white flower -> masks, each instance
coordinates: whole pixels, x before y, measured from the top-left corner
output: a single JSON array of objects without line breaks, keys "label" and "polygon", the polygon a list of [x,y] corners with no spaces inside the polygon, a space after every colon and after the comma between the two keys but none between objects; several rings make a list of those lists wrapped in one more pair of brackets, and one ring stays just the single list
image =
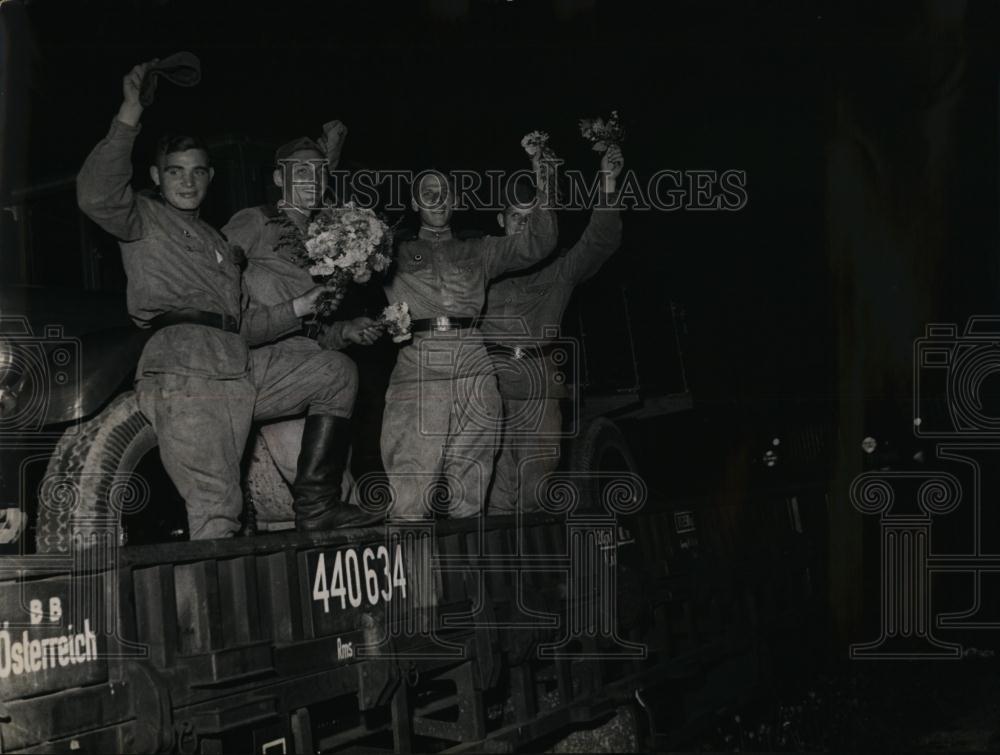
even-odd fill
[{"label": "white flower", "polygon": [[601,117],[589,119],[579,119],[578,123],[582,137],[592,143],[592,150],[605,153],[610,146],[619,145],[624,141],[624,131],[621,126],[617,109],[613,111],[607,121]]},{"label": "white flower", "polygon": [[544,149],[547,145],[549,138],[547,132],[535,130],[529,133],[524,136],[521,141],[521,145],[529,156],[534,156]]},{"label": "white flower", "polygon": [[391,230],[372,210],[356,208],[353,204],[349,203],[343,207],[323,210],[308,226],[304,247],[308,264],[303,265],[313,277],[325,282],[335,278],[339,281],[353,280],[361,284],[371,279],[373,271],[384,271],[392,261],[384,251],[391,243]]},{"label": "white flower", "polygon": [[399,302],[388,305],[383,311],[378,322],[385,327],[387,333],[391,335],[393,342],[398,343],[409,339],[413,336],[410,331],[411,325],[411,319],[407,302]]}]

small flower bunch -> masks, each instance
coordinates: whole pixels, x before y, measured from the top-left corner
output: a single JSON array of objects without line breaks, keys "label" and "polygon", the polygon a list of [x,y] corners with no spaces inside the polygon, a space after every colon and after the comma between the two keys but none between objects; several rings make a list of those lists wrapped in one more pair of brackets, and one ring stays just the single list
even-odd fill
[{"label": "small flower bunch", "polygon": [[[384,272],[391,263],[392,232],[389,226],[370,209],[360,209],[349,203],[342,207],[323,209],[309,225],[300,255],[300,262],[315,280],[342,292],[350,281],[365,284],[374,272]],[[318,317],[327,317],[331,314],[336,295],[322,297],[317,306]]]},{"label": "small flower bunch", "polygon": [[521,141],[521,145],[529,156],[532,157],[539,155],[543,161],[557,159],[554,151],[548,146],[549,136],[547,132],[535,130],[529,133],[524,136]]},{"label": "small flower bunch", "polygon": [[620,146],[624,140],[625,133],[620,121],[618,111],[614,110],[606,121],[602,118],[585,118],[578,121],[581,134],[584,138],[592,143],[592,150],[605,153],[610,146]]},{"label": "small flower bunch", "polygon": [[521,145],[529,156],[533,158],[538,155],[542,166],[542,174],[541,179],[553,198],[558,200],[560,193],[555,180],[557,165],[561,162],[554,151],[548,144],[549,136],[547,132],[535,130],[525,135],[521,141]]},{"label": "small flower bunch", "polygon": [[387,334],[391,336],[394,343],[398,343],[408,340],[412,337],[411,330],[411,318],[407,302],[396,302],[386,307],[378,318],[377,323]]}]

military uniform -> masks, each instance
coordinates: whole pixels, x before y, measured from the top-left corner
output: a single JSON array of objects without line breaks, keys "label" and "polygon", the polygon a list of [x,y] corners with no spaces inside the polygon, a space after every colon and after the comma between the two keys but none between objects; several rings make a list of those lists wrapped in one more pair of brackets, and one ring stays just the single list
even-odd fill
[{"label": "military uniform", "polygon": [[[482,313],[488,281],[508,271],[521,269],[546,257],[557,241],[555,217],[549,209],[533,212],[526,232],[517,236],[458,240],[449,234],[422,229],[417,238],[400,243],[395,269],[386,289],[389,302],[407,302],[414,325],[413,341],[400,350],[387,392],[381,439],[382,457],[394,496],[393,516],[407,518],[427,516],[431,511],[426,498],[436,477],[443,475],[449,494],[449,514],[453,517],[471,517],[483,512],[497,448],[501,407],[493,366],[478,328],[468,326]],[[437,317],[441,331],[428,330],[421,325]]]},{"label": "military uniform", "polygon": [[593,275],[621,244],[621,223],[619,210],[610,208],[613,203],[606,195],[593,213],[584,234],[572,248],[539,270],[507,276],[491,284],[481,330],[494,357],[505,418],[502,444],[496,467],[489,503],[490,513],[512,513],[521,501],[522,510],[537,510],[541,483],[558,465],[562,415],[559,402],[567,396],[562,369],[566,366],[553,363],[550,348],[575,287]]},{"label": "military uniform", "polygon": [[[309,273],[280,246],[282,232],[292,221],[283,219],[282,213],[272,204],[237,211],[221,231],[229,242],[241,248],[245,253],[247,262],[244,279],[251,301],[262,306],[274,306],[305,293],[315,285]],[[271,457],[283,478],[290,483],[294,480],[304,421],[300,419],[271,421],[260,426],[260,433]],[[336,321],[322,327],[316,338],[298,334],[286,336],[270,347],[282,352],[293,354],[328,349],[335,350],[331,355],[331,368],[346,375],[356,375],[356,366],[350,358],[338,351],[348,345],[342,334],[344,322]],[[343,397],[354,405],[356,390]],[[346,383],[357,385],[355,377]]]},{"label": "military uniform", "polygon": [[120,241],[127,282],[128,311],[138,327],[155,329],[144,349],[135,377],[139,404],[156,431],[163,465],[186,502],[191,539],[231,536],[238,530],[241,509],[240,462],[252,420],[307,412],[318,415],[349,416],[356,379],[332,369],[331,352],[283,353],[273,348],[250,349],[249,345],[269,342],[302,327],[290,300],[268,307],[250,307],[237,258],[221,235],[193,212],[178,210],[153,193],[133,193],[131,153],[139,129],[115,119],[109,132],[88,157],[76,181],[80,209]]}]

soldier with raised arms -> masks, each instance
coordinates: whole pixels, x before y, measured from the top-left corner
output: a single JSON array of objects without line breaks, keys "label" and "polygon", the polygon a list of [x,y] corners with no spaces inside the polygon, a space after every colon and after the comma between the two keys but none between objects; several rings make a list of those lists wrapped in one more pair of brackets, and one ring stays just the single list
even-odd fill
[{"label": "soldier with raised arms", "polygon": [[[386,395],[381,441],[382,455],[394,499],[391,515],[396,518],[423,518],[432,514],[427,494],[442,477],[447,490],[448,514],[455,519],[485,514],[485,500],[499,441],[500,401],[492,364],[475,321],[483,311],[488,281],[504,273],[527,267],[548,255],[557,243],[556,220],[550,208],[532,213],[523,234],[462,240],[453,235],[450,223],[455,204],[455,190],[444,175],[429,170],[415,181],[412,204],[422,223],[416,237],[401,243],[396,256],[396,268],[386,287],[388,300],[408,303],[412,320],[413,341],[399,352]],[[545,195],[543,167],[537,158],[534,167],[541,196]]]},{"label": "soldier with raised arms", "polygon": [[[351,416],[357,385],[356,372],[346,369],[335,352],[318,350],[299,354],[283,353],[271,347],[249,350],[252,344],[267,343],[299,329],[324,289],[320,286],[270,307],[251,307],[242,277],[241,261],[219,232],[198,217],[214,173],[204,143],[189,136],[164,137],[158,143],[155,163],[149,171],[157,190],[137,193],[132,188],[132,151],[143,111],[139,93],[151,62],[138,65],[123,78],[124,99],[108,133],[89,155],[77,179],[78,205],[92,219],[119,240],[128,281],[126,304],[136,325],[152,331],[135,373],[139,406],[155,430],[164,467],[186,502],[191,539],[229,537],[238,532],[243,505],[240,481],[240,464],[252,420],[308,412],[316,444],[333,444],[338,421]],[[324,529],[336,525],[340,483],[336,471],[323,464],[324,451],[320,447],[300,464],[293,488],[297,529]]]},{"label": "soldier with raised arms", "polygon": [[[620,245],[622,226],[614,196],[624,160],[620,146],[611,146],[604,154],[600,164],[598,201],[580,241],[547,264],[507,275],[491,284],[481,328],[495,361],[505,417],[503,437],[489,500],[489,512],[497,514],[538,510],[545,478],[558,467],[562,417],[560,401],[568,395],[560,378],[560,366],[553,363],[549,354],[574,288],[595,274]],[[496,218],[508,238],[524,234],[530,221],[530,213],[512,204]]]}]

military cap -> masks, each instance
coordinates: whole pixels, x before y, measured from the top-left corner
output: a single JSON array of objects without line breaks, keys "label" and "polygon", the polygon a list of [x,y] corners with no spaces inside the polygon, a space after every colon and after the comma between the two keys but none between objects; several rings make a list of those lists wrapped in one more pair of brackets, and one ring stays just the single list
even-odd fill
[{"label": "military cap", "polygon": [[278,163],[282,160],[288,158],[297,151],[306,150],[312,150],[321,155],[325,154],[316,141],[308,137],[301,137],[285,143],[278,148],[275,153],[275,162]]}]

